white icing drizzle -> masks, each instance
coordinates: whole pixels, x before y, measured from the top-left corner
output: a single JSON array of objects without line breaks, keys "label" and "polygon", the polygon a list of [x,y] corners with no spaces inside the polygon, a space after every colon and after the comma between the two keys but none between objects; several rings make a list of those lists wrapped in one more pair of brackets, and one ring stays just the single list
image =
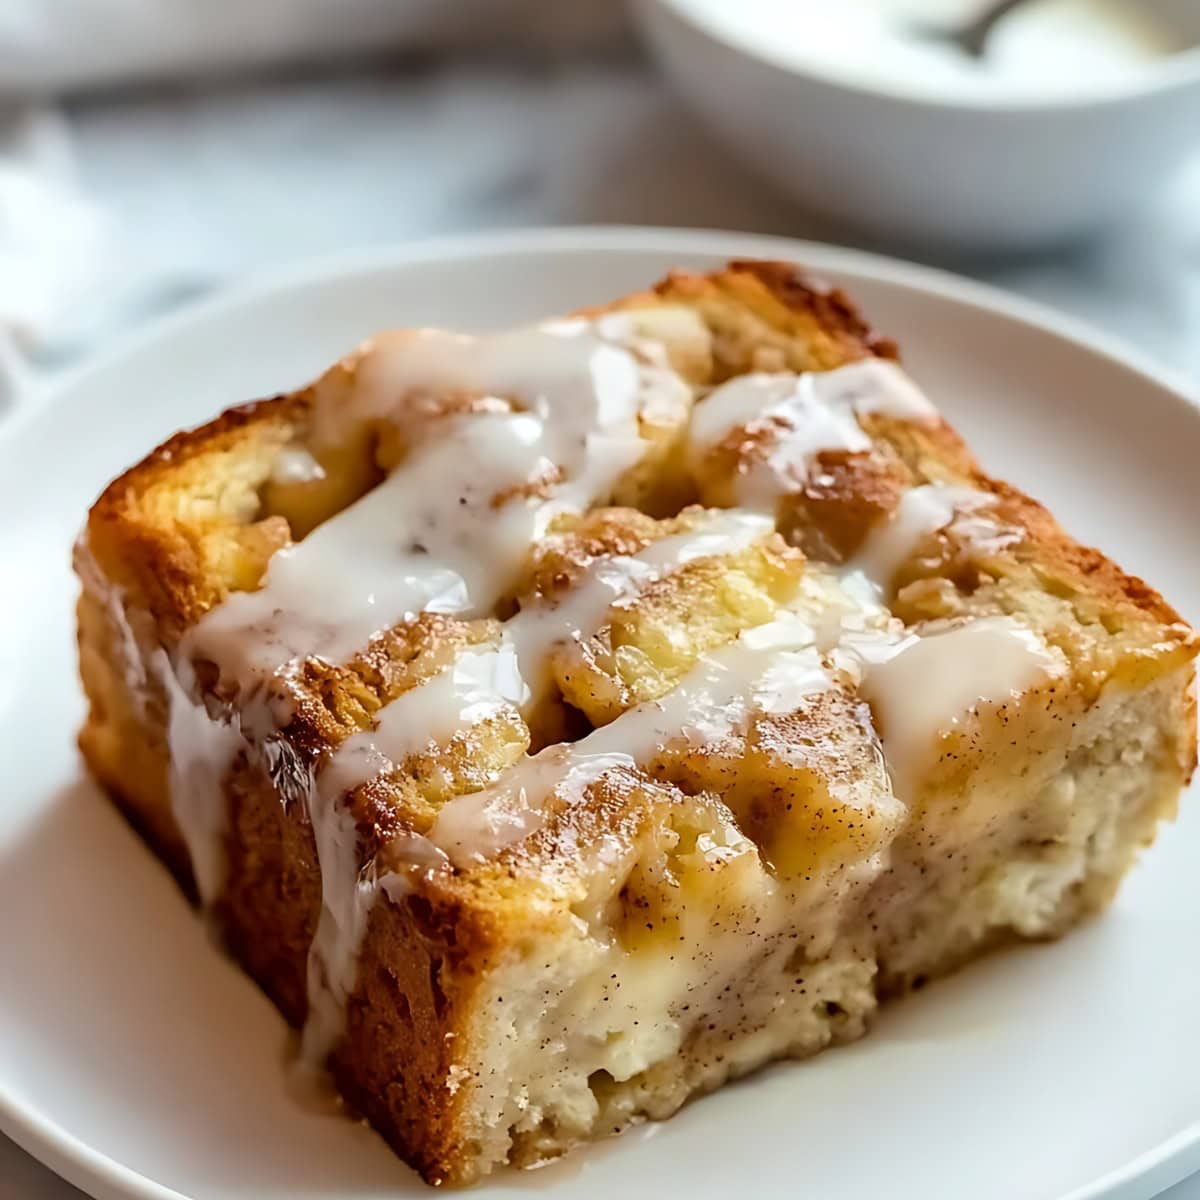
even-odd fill
[{"label": "white icing drizzle", "polygon": [[[436,750],[459,733],[524,702],[528,693],[518,669],[512,644],[503,640],[498,648],[465,649],[448,668],[384,706],[375,728],[347,738],[318,775],[308,803],[321,873],[322,907],[307,961],[308,1016],[303,1033],[302,1055],[314,1064],[323,1062],[340,1037],[345,1007],[357,977],[358,955],[380,884],[372,864],[362,867],[358,827],[344,797],[363,782],[394,770],[411,755]],[[410,834],[404,850],[412,862],[433,865],[425,839]]]},{"label": "white icing drizzle", "polygon": [[738,503],[772,512],[779,497],[802,486],[816,456],[825,451],[865,452],[873,443],[860,426],[859,417],[877,413],[908,421],[929,421],[937,412],[919,389],[895,363],[871,357],[826,372],[792,373],[755,373],[738,377],[712,391],[694,410],[690,430],[693,455],[702,456],[740,428],[750,437],[766,434],[766,456],[747,461],[735,484]]},{"label": "white icing drizzle", "polygon": [[143,654],[142,643],[133,629],[133,617],[140,616],[146,636],[147,646],[154,644],[156,636],[153,622],[146,612],[130,614],[123,591],[108,580],[93,555],[87,542],[86,534],[82,534],[75,545],[73,557],[76,569],[84,585],[84,591],[101,603],[118,638],[125,685],[138,715],[145,718],[148,698],[148,684],[147,657]]},{"label": "white icing drizzle", "polygon": [[[496,498],[550,472],[553,463],[544,453],[545,424],[531,414],[486,414],[454,417],[443,439],[422,446],[382,484],[298,543],[274,554],[260,590],[234,594],[204,618],[193,634],[194,652],[216,661],[224,672],[239,680],[269,675],[304,652],[341,662],[365,646],[374,634],[422,611],[480,615],[490,610],[555,509],[521,495],[496,505]],[[637,434],[619,458],[616,474],[633,461]]]},{"label": "white icing drizzle", "polygon": [[207,908],[219,897],[225,881],[226,863],[224,844],[228,820],[224,780],[239,754],[250,749],[237,724],[211,716],[203,705],[193,700],[189,665],[181,663],[182,682],[162,649],[154,653],[152,665],[162,682],[168,701],[169,793],[172,816],[188,850],[193,877],[201,904]]},{"label": "white icing drizzle", "polygon": [[[224,843],[228,820],[224,780],[239,754],[251,748],[237,724],[214,717],[192,697],[194,683],[190,663],[183,663],[177,675],[164,649],[159,646],[153,620],[145,609],[129,609],[124,592],[106,579],[83,537],[79,538],[74,557],[87,593],[101,601],[119,641],[125,686],[140,718],[147,721],[152,680],[160,684],[164,692],[169,753],[167,787],[172,817],[187,850],[198,899],[207,908],[218,898],[225,882],[226,862]],[[136,619],[143,634],[140,638],[132,625]]]},{"label": "white icing drizzle", "polygon": [[341,947],[346,944],[360,945],[378,889],[372,870],[361,865],[358,829],[352,810],[342,804],[315,802],[309,808],[322,885],[322,908],[307,959],[307,990],[308,1014],[302,1034],[301,1058],[320,1066],[335,1047],[344,1023],[345,1007],[357,974],[357,955],[348,963]]},{"label": "white icing drizzle", "polygon": [[769,517],[757,512],[729,509],[712,514],[697,528],[652,542],[637,554],[636,560],[654,569],[656,578],[670,570],[708,556],[733,554],[766,537],[774,531],[774,523]]},{"label": "white icing drizzle", "polygon": [[314,1067],[321,1068],[338,1043],[344,1028],[346,1006],[358,979],[358,955],[372,910],[381,892],[398,902],[411,890],[411,872],[435,872],[448,862],[445,853],[419,834],[399,834],[392,843],[393,854],[407,864],[409,872],[378,874],[374,864],[361,866],[358,831],[351,811],[340,804],[320,804],[314,809],[313,828],[322,875],[322,910],[307,959],[307,989],[308,1013],[301,1037],[300,1060]]},{"label": "white icing drizzle", "polygon": [[521,674],[514,645],[505,638],[497,648],[468,649],[459,654],[453,664],[420,685],[405,692],[381,709],[375,728],[355,734],[340,745],[317,778],[316,798],[321,807],[334,803],[366,781],[397,769],[408,757],[443,746],[455,734],[500,713],[505,707],[519,708],[528,700],[529,690]]},{"label": "white icing drizzle", "polygon": [[604,497],[647,448],[639,433],[639,416],[652,395],[660,406],[666,392],[678,408],[686,404],[687,388],[677,376],[600,337],[589,323],[573,320],[481,339],[432,331],[386,343],[360,363],[358,384],[336,421],[400,415],[429,391],[483,393],[515,401],[523,411],[482,411],[445,416],[384,482],[301,541],[274,554],[259,590],[232,594],[189,632],[187,654],[214,660],[224,675],[245,684],[272,673],[304,654],[342,661],[365,646],[373,635],[422,610],[477,615],[487,613],[513,580],[523,560],[555,514],[579,510]]},{"label": "white icing drizzle", "polygon": [[1019,525],[1005,523],[987,512],[988,507],[994,507],[995,497],[991,505],[979,505],[958,513],[950,526],[951,531],[971,554],[977,556],[996,553],[1023,540],[1027,532]]},{"label": "white icing drizzle", "polygon": [[[315,445],[335,445],[365,422],[393,421],[410,443],[406,457],[383,483],[297,543],[274,554],[258,591],[232,594],[186,634],[178,654],[178,678],[163,659],[163,675],[171,694],[172,803],[206,904],[217,898],[224,878],[225,773],[244,740],[237,729],[213,720],[193,700],[192,662],[206,658],[247,698],[266,695],[260,683],[304,655],[343,661],[366,646],[374,634],[422,611],[486,615],[513,581],[531,547],[558,513],[585,509],[605,496],[647,449],[640,422],[683,418],[691,390],[668,365],[664,350],[637,339],[629,322],[569,320],[482,338],[436,331],[387,336],[367,345],[349,369],[317,388],[312,435]],[[510,639],[495,650],[465,654],[455,668],[391,707],[373,733],[351,739],[307,796],[323,880],[323,912],[309,970],[319,978],[313,992],[339,1009],[353,980],[354,949],[359,941],[376,885],[358,876],[358,842],[351,815],[338,802],[349,787],[505,704],[527,699]],[[275,483],[317,480],[323,469],[310,451],[287,449],[275,464]],[[258,739],[268,750],[272,733],[267,719]],[[269,696],[254,719],[269,715]]]},{"label": "white icing drizzle", "polygon": [[499,647],[465,650],[449,668],[383,707],[374,729],[351,736],[334,754],[318,778],[318,795],[323,803],[333,802],[376,775],[396,769],[411,755],[445,743],[455,731],[467,728],[510,705],[526,714],[544,689],[547,660],[551,647],[592,636],[613,604],[636,596],[646,586],[690,562],[708,556],[730,554],[766,537],[774,528],[770,520],[759,514],[730,510],[714,514],[695,529],[654,541],[635,555],[596,559],[565,595],[549,603],[531,605],[505,623]]},{"label": "white icing drizzle", "polygon": [[961,538],[969,550],[996,549],[1020,538],[1020,532],[1004,525],[986,513],[996,502],[993,494],[976,489],[957,486],[922,485],[905,491],[895,512],[871,531],[859,552],[846,566],[847,573],[859,572],[881,595],[886,595],[897,572],[911,557],[923,538],[948,527]]},{"label": "white icing drizzle", "polygon": [[963,719],[983,705],[993,706],[1007,703],[1061,670],[1059,659],[1036,633],[1007,616],[988,616],[961,623],[929,623],[907,636],[868,634],[846,637],[834,658],[858,680],[860,693],[871,705],[896,795],[910,801],[918,789],[920,778],[936,759],[938,740],[943,733],[961,726]]},{"label": "white icing drizzle", "polygon": [[701,746],[744,726],[755,712],[791,712],[805,696],[834,686],[813,643],[813,629],[793,614],[782,614],[769,624],[744,633],[730,645],[702,657],[680,683],[664,697],[629,710],[574,744],[553,746],[517,765],[490,789],[451,800],[442,808],[429,837],[459,867],[482,861],[535,832],[545,820],[545,804],[551,796],[577,801],[600,776],[617,769],[633,770],[664,747],[681,739]]},{"label": "white icing drizzle", "polygon": [[639,412],[665,399],[666,411],[676,415],[679,378],[667,365],[659,345],[637,339],[631,320],[607,316],[593,321],[582,318],[559,319],[482,336],[431,328],[383,334],[365,343],[358,355],[352,391],[314,413],[313,438],[320,444],[340,441],[348,428],[369,421],[387,421],[406,431],[438,417],[448,397],[492,398],[562,424],[581,423],[568,433],[583,435],[592,420],[600,426],[620,426],[630,415],[632,392],[641,391]]},{"label": "white icing drizzle", "polygon": [[829,404],[822,380],[830,373],[795,375],[756,374],[740,377],[720,387],[698,405],[693,420],[693,434],[699,446],[718,444],[735,429],[744,428],[748,436],[771,429],[772,435],[764,457],[747,459],[737,477],[735,494],[739,504],[771,511],[780,496],[797,489],[807,476],[810,462],[821,452],[835,450],[858,452],[869,450],[871,443],[849,406]]}]

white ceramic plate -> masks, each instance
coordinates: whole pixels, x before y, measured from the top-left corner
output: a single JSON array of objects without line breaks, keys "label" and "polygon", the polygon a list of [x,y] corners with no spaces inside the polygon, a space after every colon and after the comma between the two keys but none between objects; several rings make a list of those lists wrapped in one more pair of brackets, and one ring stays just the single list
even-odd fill
[{"label": "white ceramic plate", "polygon": [[[466,239],[328,266],[207,304],[137,339],[0,427],[0,761],[7,771],[0,811],[0,1127],[69,1179],[98,1196],[347,1200],[429,1194],[366,1128],[298,1109],[284,1088],[285,1027],[265,998],[211,947],[166,874],[82,775],[72,740],[83,709],[75,674],[69,548],[87,506],[107,480],[175,428],[204,420],[231,403],[298,384],[373,329],[410,322],[494,327],[604,299],[648,283],[667,268],[747,255],[797,258],[850,289],[878,327],[900,337],[912,369],[991,467],[1048,501],[1069,527],[1157,585],[1194,620],[1200,615],[1194,536],[1200,525],[1200,414],[1169,384],[1056,316],[947,276],[830,248],[746,236],[609,229]],[[1195,913],[1200,910],[1200,803],[1185,803],[1183,819],[1148,853],[1108,916],[1057,946],[1024,948],[986,961],[888,1011],[868,1039],[801,1065],[781,1065],[691,1106],[670,1122],[585,1152],[534,1175],[505,1173],[472,1195],[515,1196],[548,1186],[567,1198],[627,1195],[874,1197],[902,1200],[1144,1198],[1200,1166],[1200,968],[1195,957]]]}]

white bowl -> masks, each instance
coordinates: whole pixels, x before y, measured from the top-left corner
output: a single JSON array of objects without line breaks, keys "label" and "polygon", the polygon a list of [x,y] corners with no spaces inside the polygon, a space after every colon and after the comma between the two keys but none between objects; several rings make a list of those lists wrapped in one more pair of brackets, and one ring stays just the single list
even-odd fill
[{"label": "white bowl", "polygon": [[[1200,141],[1200,46],[1165,58],[1129,80],[1045,98],[943,92],[857,77],[814,52],[787,54],[740,32],[737,20],[693,0],[637,0],[635,7],[649,43],[680,91],[730,148],[817,213],[883,237],[915,245],[978,250],[1030,249],[1081,237],[1105,227],[1155,193]],[[1200,41],[1200,4],[1174,3],[1172,17]],[[738,170],[735,163],[713,169]]]}]

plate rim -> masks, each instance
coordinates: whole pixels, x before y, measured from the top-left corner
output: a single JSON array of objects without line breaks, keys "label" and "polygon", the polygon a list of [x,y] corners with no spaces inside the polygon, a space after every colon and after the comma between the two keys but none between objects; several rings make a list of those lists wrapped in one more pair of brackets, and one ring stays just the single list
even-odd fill
[{"label": "plate rim", "polygon": [[80,364],[40,377],[36,372],[27,390],[18,395],[15,410],[0,413],[0,447],[89,375],[107,370],[156,341],[229,308],[265,299],[272,294],[331,282],[339,277],[392,271],[416,263],[440,259],[461,260],[485,254],[561,253],[599,251],[694,254],[736,258],[785,258],[823,270],[848,270],[901,286],[913,287],[1053,334],[1081,349],[1146,377],[1192,409],[1200,409],[1200,384],[1185,372],[1143,350],[1127,338],[1042,301],[935,266],[837,243],[727,229],[609,224],[540,226],[521,229],[491,229],[423,238],[386,248],[360,248],[307,258],[299,262],[250,272],[247,276],[163,316],[155,317],[118,336]]},{"label": "plate rim", "polygon": [[[383,249],[352,250],[260,272],[123,335],[83,363],[41,381],[18,397],[16,410],[0,416],[0,452],[12,449],[26,428],[45,418],[65,397],[95,374],[118,367],[147,347],[240,306],[261,303],[273,296],[367,274],[384,274],[424,262],[465,260],[486,255],[565,254],[596,251],[789,259],[821,271],[845,271],[928,294],[1051,334],[1081,352],[1132,372],[1165,392],[1165,398],[1200,419],[1200,384],[1120,337],[1046,304],[939,268],[845,246],[789,237],[723,230],[624,225],[583,226],[481,231],[432,237]],[[187,1200],[187,1195],[152,1180],[87,1144],[39,1109],[19,1100],[0,1080],[0,1132],[69,1183],[102,1200]],[[1200,1170],[1200,1112],[1191,1124],[1131,1160],[1062,1196],[1058,1200],[1118,1200],[1155,1195]]]}]

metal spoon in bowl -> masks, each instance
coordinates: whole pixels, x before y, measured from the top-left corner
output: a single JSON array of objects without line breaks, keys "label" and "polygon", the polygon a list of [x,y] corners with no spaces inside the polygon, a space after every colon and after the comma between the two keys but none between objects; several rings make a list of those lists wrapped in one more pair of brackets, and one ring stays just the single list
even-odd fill
[{"label": "metal spoon in bowl", "polygon": [[1029,0],[993,0],[979,15],[960,25],[951,26],[914,21],[908,28],[911,33],[925,40],[940,42],[957,48],[970,57],[982,59],[988,38],[996,25],[1014,10],[1026,4]]}]

